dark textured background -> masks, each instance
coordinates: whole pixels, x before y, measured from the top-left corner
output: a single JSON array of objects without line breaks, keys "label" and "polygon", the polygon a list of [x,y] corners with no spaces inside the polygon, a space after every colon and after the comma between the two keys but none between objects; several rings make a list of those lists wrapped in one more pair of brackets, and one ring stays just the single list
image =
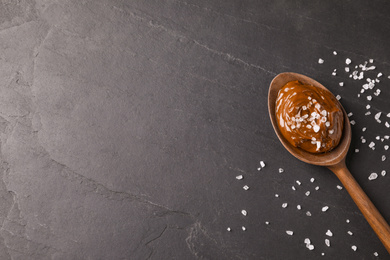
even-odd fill
[{"label": "dark textured background", "polygon": [[[373,253],[378,251],[379,259],[390,259],[386,251],[346,192],[335,187],[340,183],[329,170],[297,161],[281,145],[272,130],[267,111],[267,94],[269,83],[276,74],[286,71],[298,72],[314,78],[342,97],[341,101],[354,120],[352,147],[347,162],[351,171],[386,219],[390,222],[390,164],[390,152],[383,149],[385,143],[374,139],[390,132],[384,125],[390,110],[390,65],[389,36],[390,22],[388,1],[350,1],[146,0],[122,0],[4,1],[0,2],[0,135],[1,139],[0,232],[0,259],[377,259]],[[373,58],[378,69],[365,75],[374,78],[379,71],[385,74],[377,86],[383,92],[371,101],[357,97],[363,82],[350,79],[344,70],[346,58],[351,58],[353,66]],[[378,172],[387,168],[388,174],[373,181],[367,179],[371,172]],[[324,242],[328,228],[333,232],[329,249]],[[302,241],[308,237],[316,248],[310,252]],[[374,120],[373,114],[383,111],[381,125]],[[266,168],[257,172],[260,159],[266,162]],[[375,152],[366,146],[372,141],[376,142]],[[368,102],[372,115],[364,116]],[[360,143],[360,135],[366,136],[367,144]],[[324,205],[330,206],[328,212],[320,212]],[[294,236],[287,236],[286,230],[294,230]],[[251,188],[247,191],[241,189],[246,183]],[[280,206],[284,201],[290,205],[284,209]],[[242,209],[248,210],[247,217],[240,213]],[[352,244],[359,248],[355,253],[351,248]],[[346,82],[344,87],[337,86],[340,81]],[[234,179],[242,173],[244,180]],[[285,170],[281,175],[277,170],[281,167]],[[384,153],[389,159],[381,162]],[[302,210],[295,209],[297,204],[302,205]],[[337,76],[330,75],[337,68]],[[311,196],[303,195],[309,189]],[[325,63],[317,64],[320,57]]]}]

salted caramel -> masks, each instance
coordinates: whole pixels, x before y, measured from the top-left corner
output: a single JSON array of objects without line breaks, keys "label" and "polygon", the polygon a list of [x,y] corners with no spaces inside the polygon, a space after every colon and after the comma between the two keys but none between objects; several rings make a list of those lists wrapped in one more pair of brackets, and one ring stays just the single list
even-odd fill
[{"label": "salted caramel", "polygon": [[324,89],[304,84],[298,81],[291,81],[280,89],[276,102],[276,117],[278,126],[282,134],[289,143],[306,151],[312,153],[322,153],[330,151],[338,145],[342,136],[344,120],[343,111],[339,103],[332,93]]}]

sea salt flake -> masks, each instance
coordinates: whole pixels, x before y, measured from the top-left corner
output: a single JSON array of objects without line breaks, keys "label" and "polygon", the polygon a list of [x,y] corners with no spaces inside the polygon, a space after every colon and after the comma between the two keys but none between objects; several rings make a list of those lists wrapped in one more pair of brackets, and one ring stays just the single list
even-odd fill
[{"label": "sea salt flake", "polygon": [[309,245],[306,247],[310,250],[314,250],[314,245]]},{"label": "sea salt flake", "polygon": [[310,181],[311,182],[313,183],[315,180],[314,178],[311,178]]},{"label": "sea salt flake", "polygon": [[339,96],[338,94],[336,97],[337,100],[340,100],[341,98],[340,94]]},{"label": "sea salt flake", "polygon": [[365,113],[366,116],[371,114],[371,112],[369,111]]},{"label": "sea salt flake", "polygon": [[330,240],[329,239],[325,239],[325,243],[329,248],[330,246]]},{"label": "sea salt flake", "polygon": [[299,185],[301,185],[301,182],[298,180],[295,182]]},{"label": "sea salt flake", "polygon": [[373,174],[372,172],[368,178],[370,181],[373,180],[377,179],[378,175],[377,173],[373,172]]},{"label": "sea salt flake", "polygon": [[308,216],[312,216],[311,212],[309,211],[307,211],[306,214]]},{"label": "sea salt flake", "polygon": [[388,112],[387,117],[390,117],[390,113],[389,114]]},{"label": "sea salt flake", "polygon": [[301,210],[301,205],[297,205],[297,209],[300,210]]},{"label": "sea salt flake", "polygon": [[236,179],[239,180],[243,179],[243,175],[240,175],[236,176]]},{"label": "sea salt flake", "polygon": [[369,147],[372,148],[376,145],[375,144],[374,142],[370,142]]},{"label": "sea salt flake", "polygon": [[282,206],[282,208],[286,208],[288,205],[288,203],[283,203]]},{"label": "sea salt flake", "polygon": [[315,130],[313,131],[317,133],[320,129],[320,126],[318,125],[314,125],[313,130]]},{"label": "sea salt flake", "polygon": [[305,238],[304,241],[304,242],[307,246],[309,244],[310,246],[311,242],[309,238]]},{"label": "sea salt flake", "polygon": [[354,234],[350,231],[347,232],[347,233],[352,236]]},{"label": "sea salt flake", "polygon": [[351,59],[347,58],[345,62],[348,66],[351,62]]},{"label": "sea salt flake", "polygon": [[329,208],[328,206],[324,206],[322,209],[322,212],[326,212]]},{"label": "sea salt flake", "polygon": [[249,188],[250,187],[246,185],[244,186],[243,187],[244,190],[248,190]]},{"label": "sea salt flake", "polygon": [[361,141],[362,143],[366,143],[366,139],[362,139]]},{"label": "sea salt flake", "polygon": [[379,112],[375,114],[374,118],[377,120],[379,119],[382,113],[383,112]]},{"label": "sea salt flake", "polygon": [[265,161],[260,161],[260,166],[263,168],[266,166],[264,162]]},{"label": "sea salt flake", "polygon": [[320,189],[319,186],[316,186],[315,189],[317,191]]},{"label": "sea salt flake", "polygon": [[323,64],[324,62],[324,60],[320,58],[319,58],[318,62],[319,64]]},{"label": "sea salt flake", "polygon": [[338,185],[337,184],[337,189],[342,190],[344,188],[342,186]]},{"label": "sea salt flake", "polygon": [[243,210],[241,211],[242,215],[247,216],[247,211],[245,210]]},{"label": "sea salt flake", "polygon": [[381,158],[383,162],[384,161],[386,160],[386,156],[384,155],[383,154]]},{"label": "sea salt flake", "polygon": [[343,87],[344,86],[344,82],[339,82],[339,86]]},{"label": "sea salt flake", "polygon": [[378,78],[382,76],[383,75],[380,71],[377,75]]},{"label": "sea salt flake", "polygon": [[362,131],[365,132],[367,128],[365,126],[364,128],[363,126]]},{"label": "sea salt flake", "polygon": [[384,177],[386,174],[386,170],[382,170],[381,173],[382,176]]},{"label": "sea salt flake", "polygon": [[278,172],[279,170],[279,173],[283,173],[284,171],[284,169],[283,168],[279,168]]},{"label": "sea salt flake", "polygon": [[[350,68],[349,67],[345,67],[345,72],[347,72],[347,74],[350,70]],[[349,76],[352,77],[352,75]]]},{"label": "sea salt flake", "polygon": [[372,96],[370,94],[368,97],[367,95],[367,100],[370,101],[372,100]]},{"label": "sea salt flake", "polygon": [[351,120],[350,123],[351,125],[355,125],[356,124],[355,120]]},{"label": "sea salt flake", "polygon": [[294,232],[289,230],[287,230],[286,233],[291,236],[295,233]]},{"label": "sea salt flake", "polygon": [[373,63],[374,61],[374,59],[369,59],[369,63]]},{"label": "sea salt flake", "polygon": [[387,128],[390,128],[390,125],[386,120],[385,125]]},{"label": "sea salt flake", "polygon": [[327,230],[327,232],[325,234],[330,237],[334,236],[333,235],[333,233],[329,230]]},{"label": "sea salt flake", "polygon": [[350,117],[354,114],[351,112],[350,113],[349,112],[347,116]]},{"label": "sea salt flake", "polygon": [[386,150],[390,149],[389,148],[389,145],[385,145],[384,148]]},{"label": "sea salt flake", "polygon": [[310,191],[308,191],[304,194],[307,196],[309,196],[310,195]]},{"label": "sea salt flake", "polygon": [[368,104],[367,106],[366,104],[366,109],[370,109],[371,106]]},{"label": "sea salt flake", "polygon": [[356,251],[357,250],[357,246],[354,245],[350,248],[352,248],[352,250]]},{"label": "sea salt flake", "polygon": [[380,255],[376,252],[372,253],[375,255],[373,256],[378,256]]},{"label": "sea salt flake", "polygon": [[292,186],[292,190],[296,191],[294,190],[296,190],[295,186]]}]

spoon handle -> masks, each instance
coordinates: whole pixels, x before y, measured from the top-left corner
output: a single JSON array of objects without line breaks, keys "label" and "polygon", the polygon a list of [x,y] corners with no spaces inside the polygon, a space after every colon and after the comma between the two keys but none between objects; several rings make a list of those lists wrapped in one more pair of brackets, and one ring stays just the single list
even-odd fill
[{"label": "spoon handle", "polygon": [[364,216],[383,244],[389,253],[390,255],[390,228],[388,224],[362,189],[357,182],[353,177],[347,168],[344,160],[336,165],[327,167],[334,172],[348,192]]}]

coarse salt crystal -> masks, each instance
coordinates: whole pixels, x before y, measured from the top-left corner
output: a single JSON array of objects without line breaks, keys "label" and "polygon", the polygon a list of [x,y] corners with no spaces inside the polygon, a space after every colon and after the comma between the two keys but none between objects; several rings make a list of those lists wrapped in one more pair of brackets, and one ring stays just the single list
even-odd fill
[{"label": "coarse salt crystal", "polygon": [[371,112],[369,111],[365,113],[366,116],[371,114]]},{"label": "coarse salt crystal", "polygon": [[243,210],[241,211],[242,215],[247,216],[247,211],[245,210]]},{"label": "coarse salt crystal", "polygon": [[320,189],[319,186],[316,186],[315,189],[317,191]]},{"label": "coarse salt crystal", "polygon": [[378,175],[377,173],[373,172],[373,174],[372,172],[368,178],[370,181],[373,180],[377,179]]},{"label": "coarse salt crystal", "polygon": [[327,230],[327,232],[325,234],[330,237],[334,236],[333,235],[333,233],[329,230]]},{"label": "coarse salt crystal", "polygon": [[313,130],[315,130],[313,131],[317,133],[320,129],[320,126],[318,125],[314,125]]},{"label": "coarse salt crystal", "polygon": [[337,52],[335,51],[333,51],[333,55],[337,55]]},{"label": "coarse salt crystal", "polygon": [[351,62],[351,59],[347,58],[345,62],[348,66]]},{"label": "coarse salt crystal", "polygon": [[367,106],[366,104],[366,109],[370,109],[371,106],[368,104]]},{"label": "coarse salt crystal", "polygon": [[389,148],[389,145],[385,145],[384,148],[386,150],[390,149]]},{"label": "coarse salt crystal", "polygon": [[270,222],[266,221],[265,224],[268,225],[269,225]]},{"label": "coarse salt crystal", "polygon": [[263,168],[266,166],[264,162],[265,161],[260,161],[260,166]]},{"label": "coarse salt crystal", "polygon": [[355,120],[351,120],[350,123],[351,125],[355,125],[356,124]]},{"label": "coarse salt crystal", "polygon": [[386,170],[382,170],[381,173],[382,176],[384,177],[386,174]]},{"label": "coarse salt crystal", "polygon": [[380,112],[379,112],[375,114],[374,118],[377,120],[379,119],[382,113]]},{"label": "coarse salt crystal", "polygon": [[249,188],[250,187],[246,185],[244,186],[243,187],[244,190],[248,190]]},{"label": "coarse salt crystal", "polygon": [[279,168],[279,173],[283,173],[284,171],[284,169],[283,168]]},{"label": "coarse salt crystal", "polygon": [[365,132],[367,128],[365,126],[364,128],[363,126],[362,131]]},{"label": "coarse salt crystal", "polygon": [[311,244],[306,247],[310,250],[314,250],[314,245],[311,245]]},{"label": "coarse salt crystal", "polygon": [[227,231],[229,231],[230,233],[231,229],[230,226],[229,228],[228,226]]},{"label": "coarse salt crystal", "polygon": [[357,250],[357,246],[354,245],[350,248],[352,248],[352,250],[356,251]]},{"label": "coarse salt crystal", "polygon": [[344,188],[342,186],[338,185],[337,184],[337,189],[342,190]]},{"label": "coarse salt crystal", "polygon": [[354,114],[351,112],[350,113],[349,112],[347,116],[350,117]]},{"label": "coarse salt crystal", "polygon": [[246,227],[244,226],[242,226],[242,230],[245,231],[246,231]]},{"label": "coarse salt crystal", "polygon": [[296,191],[294,190],[296,190],[295,186],[292,186],[292,190]]},{"label": "coarse salt crystal", "polygon": [[344,82],[339,82],[339,86],[342,86],[340,87],[344,86]]},{"label": "coarse salt crystal", "polygon": [[386,156],[384,155],[382,155],[382,159],[381,157],[382,161],[384,161],[386,160]]},{"label": "coarse salt crystal", "polygon": [[310,195],[310,191],[308,191],[304,194],[307,196],[309,196]]},{"label": "coarse salt crystal", "polygon": [[385,125],[387,128],[390,128],[390,125],[386,120]]},{"label": "coarse salt crystal", "polygon": [[[349,67],[345,67],[345,72],[349,73],[348,72],[350,71],[350,68]],[[352,76],[351,74],[350,77]]]},{"label": "coarse salt crystal", "polygon": [[354,234],[350,231],[347,232],[347,233],[352,236]]},{"label": "coarse salt crystal", "polygon": [[330,240],[329,239],[325,239],[325,243],[329,248],[330,246]]},{"label": "coarse salt crystal", "polygon": [[378,78],[382,76],[383,75],[380,71],[377,75]]},{"label": "coarse salt crystal", "polygon": [[370,101],[372,100],[372,96],[370,94],[368,97],[367,95],[367,100]]},{"label": "coarse salt crystal", "polygon": [[348,219],[346,219],[346,223],[350,223],[350,220]]},{"label": "coarse salt crystal", "polygon": [[329,208],[328,206],[324,206],[322,209],[322,212],[326,212]]},{"label": "coarse salt crystal", "polygon": [[361,141],[362,143],[366,143],[366,139],[363,138]]},{"label": "coarse salt crystal", "polygon": [[340,100],[341,98],[340,94],[339,96],[338,94],[336,97],[337,100]]},{"label": "coarse salt crystal", "polygon": [[300,210],[301,210],[301,205],[297,205],[297,209]]},{"label": "coarse salt crystal", "polygon": [[369,59],[369,63],[373,63],[374,61],[374,59]]},{"label": "coarse salt crystal", "polygon": [[359,151],[359,149],[355,149],[355,153],[358,153]]},{"label": "coarse salt crystal", "polygon": [[287,230],[286,233],[291,236],[292,234],[293,236],[294,232],[289,230]]},{"label": "coarse salt crystal", "polygon": [[315,180],[314,178],[311,178],[310,181],[311,182],[313,183]]},{"label": "coarse salt crystal", "polygon": [[307,211],[306,214],[307,216],[311,216],[311,212],[309,211]]},{"label": "coarse salt crystal", "polygon": [[282,206],[282,208],[286,208],[288,205],[288,203],[283,203]]},{"label": "coarse salt crystal", "polygon": [[389,114],[388,112],[387,117],[390,117],[390,113]]},{"label": "coarse salt crystal", "polygon": [[323,64],[324,62],[324,60],[320,58],[319,58],[318,62],[319,64]]},{"label": "coarse salt crystal", "polygon": [[304,241],[305,244],[311,244],[311,242],[309,238],[305,238]]},{"label": "coarse salt crystal", "polygon": [[301,185],[301,182],[298,180],[295,182],[299,185]]},{"label": "coarse salt crystal", "polygon": [[369,147],[372,148],[376,145],[375,144],[374,142],[370,142]]},{"label": "coarse salt crystal", "polygon": [[236,179],[239,180],[243,179],[243,175],[240,175],[236,176]]},{"label": "coarse salt crystal", "polygon": [[375,255],[373,256],[378,256],[380,255],[376,252],[372,253]]}]

